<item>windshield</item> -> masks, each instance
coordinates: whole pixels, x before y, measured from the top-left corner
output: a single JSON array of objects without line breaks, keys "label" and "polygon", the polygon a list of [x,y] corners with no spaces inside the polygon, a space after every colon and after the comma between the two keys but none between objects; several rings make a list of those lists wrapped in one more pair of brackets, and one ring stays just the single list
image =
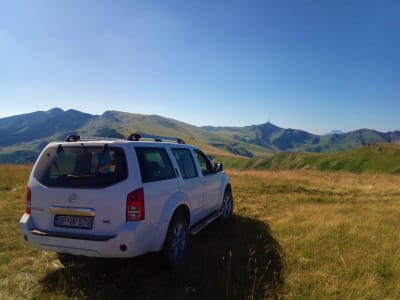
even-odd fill
[{"label": "windshield", "polygon": [[99,146],[94,147],[92,146],[65,146],[61,145],[47,148],[42,154],[37,165],[33,176],[41,183],[46,186],[55,187],[103,187],[111,185],[126,179],[127,173],[126,158],[123,150],[117,147]]}]

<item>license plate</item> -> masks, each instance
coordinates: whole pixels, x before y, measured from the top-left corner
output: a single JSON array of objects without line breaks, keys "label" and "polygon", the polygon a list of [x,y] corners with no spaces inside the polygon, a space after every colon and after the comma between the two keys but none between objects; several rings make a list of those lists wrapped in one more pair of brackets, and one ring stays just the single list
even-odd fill
[{"label": "license plate", "polygon": [[92,229],[93,225],[93,217],[87,216],[76,216],[60,215],[56,215],[54,221],[54,226],[63,227],[77,228],[84,229]]}]

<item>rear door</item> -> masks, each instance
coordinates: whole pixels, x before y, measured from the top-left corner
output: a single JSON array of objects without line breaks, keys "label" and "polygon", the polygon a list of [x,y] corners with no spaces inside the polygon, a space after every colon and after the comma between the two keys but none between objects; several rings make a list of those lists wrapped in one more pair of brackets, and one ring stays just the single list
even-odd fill
[{"label": "rear door", "polygon": [[165,205],[168,200],[171,199],[178,190],[178,184],[174,167],[166,150],[163,146],[157,146],[152,145],[148,146],[139,146],[135,147],[136,154],[138,159],[143,186],[145,205],[146,221],[155,226],[160,220]]},{"label": "rear door", "polygon": [[60,144],[46,148],[37,162],[29,184],[31,189],[32,201],[32,216],[35,228],[43,230],[81,234],[101,234],[114,235],[125,222],[126,196],[134,186],[126,180],[128,175],[127,161],[124,150],[120,147],[77,144],[64,146]]}]

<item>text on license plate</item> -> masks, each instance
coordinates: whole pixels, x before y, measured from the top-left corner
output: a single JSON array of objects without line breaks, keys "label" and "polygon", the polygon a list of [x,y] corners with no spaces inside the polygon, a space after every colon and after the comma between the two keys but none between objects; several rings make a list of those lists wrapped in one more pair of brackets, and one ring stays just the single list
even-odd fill
[{"label": "text on license plate", "polygon": [[86,229],[91,229],[93,226],[93,217],[89,216],[77,216],[59,215],[55,215],[54,224],[54,226],[64,227],[68,227]]}]

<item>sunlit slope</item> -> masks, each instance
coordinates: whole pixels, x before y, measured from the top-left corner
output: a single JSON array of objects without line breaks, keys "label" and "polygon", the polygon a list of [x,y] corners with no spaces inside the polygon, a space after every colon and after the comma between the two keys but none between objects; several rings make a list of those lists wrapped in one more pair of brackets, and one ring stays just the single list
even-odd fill
[{"label": "sunlit slope", "polygon": [[228,167],[243,169],[265,169],[274,170],[297,169],[313,169],[326,171],[333,170],[349,171],[359,173],[367,172],[368,173],[384,172],[393,173],[400,173],[400,145],[392,144],[384,144],[374,143],[369,145],[350,150],[332,153],[278,153],[269,158],[257,158],[249,159],[243,158],[221,157],[217,158],[221,161]]}]

